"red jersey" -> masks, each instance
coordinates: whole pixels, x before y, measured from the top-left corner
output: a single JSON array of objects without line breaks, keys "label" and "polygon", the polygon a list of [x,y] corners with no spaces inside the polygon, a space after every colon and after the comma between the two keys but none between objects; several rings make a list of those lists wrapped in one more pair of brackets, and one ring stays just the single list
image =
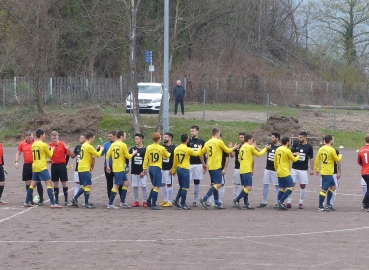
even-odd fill
[{"label": "red jersey", "polygon": [[27,164],[32,164],[33,160],[32,151],[32,144],[34,143],[34,139],[31,143],[29,143],[25,140],[20,142],[18,148],[18,152],[22,153],[23,152],[24,159],[24,163]]},{"label": "red jersey", "polygon": [[369,145],[365,145],[359,150],[358,155],[357,163],[362,167],[361,174],[362,175],[369,175]]},{"label": "red jersey", "polygon": [[51,158],[52,163],[55,164],[59,164],[66,163],[66,156],[70,155],[69,154],[69,151],[64,147],[65,143],[61,141],[60,140],[58,146],[57,144],[56,146],[54,142],[49,143],[49,146],[55,147],[55,149]]},{"label": "red jersey", "polygon": [[4,165],[3,154],[3,150],[1,142],[0,144],[0,165]]}]

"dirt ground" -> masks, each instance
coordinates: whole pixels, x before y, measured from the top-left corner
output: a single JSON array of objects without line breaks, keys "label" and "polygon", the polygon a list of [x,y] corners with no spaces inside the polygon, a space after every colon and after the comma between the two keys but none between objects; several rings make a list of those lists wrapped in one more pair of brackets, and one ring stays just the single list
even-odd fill
[{"label": "dirt ground", "polygon": [[[342,176],[335,205],[338,211],[327,213],[317,212],[319,189],[319,177],[310,175],[303,210],[298,210],[299,188],[294,192],[292,209],[287,211],[277,211],[272,208],[275,202],[274,188],[269,188],[268,207],[264,209],[248,210],[239,210],[232,207],[233,191],[231,180],[235,160],[231,159],[226,176],[225,210],[206,210],[200,207],[187,211],[171,208],[160,211],[153,211],[142,207],[128,210],[107,210],[105,206],[107,200],[105,179],[103,175],[103,158],[98,159],[93,173],[94,183],[91,192],[91,202],[97,205],[97,209],[69,208],[51,210],[47,202],[45,206],[28,209],[22,207],[25,197],[25,187],[21,180],[21,170],[14,169],[12,161],[16,148],[5,148],[6,185],[3,196],[9,204],[0,206],[0,252],[1,269],[46,269],[51,267],[65,269],[169,269],[303,269],[367,269],[367,254],[368,214],[361,211],[359,207],[361,200],[360,172],[357,163],[355,150],[343,150]],[[253,189],[250,193],[250,204],[256,206],[262,201],[262,178],[266,160],[264,156],[255,160],[255,170],[253,178]],[[204,194],[210,185],[209,176],[207,172],[201,184],[200,194]],[[129,189],[127,202],[133,203],[133,191]],[[192,184],[187,198],[189,203],[192,199]],[[71,180],[68,185],[72,194],[74,184]],[[174,192],[178,191],[177,178],[174,182]],[[73,169],[68,169],[69,176],[72,181]]]}]

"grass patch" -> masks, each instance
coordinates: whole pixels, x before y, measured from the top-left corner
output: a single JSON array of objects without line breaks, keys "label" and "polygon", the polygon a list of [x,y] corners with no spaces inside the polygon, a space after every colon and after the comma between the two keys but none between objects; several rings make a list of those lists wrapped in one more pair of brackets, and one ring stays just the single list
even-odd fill
[{"label": "grass patch", "polygon": [[325,134],[329,134],[333,136],[334,138],[334,147],[337,148],[342,145],[345,148],[354,149],[358,149],[362,147],[365,143],[364,138],[366,133],[360,132],[336,131],[337,132],[335,132],[329,129],[321,129],[324,133]]}]

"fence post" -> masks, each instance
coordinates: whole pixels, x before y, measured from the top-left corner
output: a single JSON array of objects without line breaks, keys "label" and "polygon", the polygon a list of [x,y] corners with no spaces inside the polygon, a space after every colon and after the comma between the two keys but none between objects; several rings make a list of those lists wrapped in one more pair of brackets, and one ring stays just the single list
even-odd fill
[{"label": "fence post", "polygon": [[121,74],[120,79],[120,99],[123,107],[123,80],[122,82],[123,79]]},{"label": "fence post", "polygon": [[86,96],[89,96],[88,88],[88,84],[89,84],[88,78],[86,78],[85,81],[85,86]]},{"label": "fence post", "polygon": [[297,96],[298,90],[298,81],[295,81],[295,96]]},{"label": "fence post", "polygon": [[334,131],[336,131],[336,98],[334,98]]},{"label": "fence post", "polygon": [[3,112],[5,112],[5,85],[3,80],[2,83],[2,88],[3,102]]},{"label": "fence post", "polygon": [[216,81],[216,102],[218,102],[218,96],[219,84],[219,80],[217,76]]},{"label": "fence post", "polygon": [[267,96],[267,121],[269,119],[270,115],[270,94],[268,91]]},{"label": "fence post", "polygon": [[69,78],[68,89],[68,112],[70,115],[71,107],[71,78]]},{"label": "fence post", "polygon": [[50,94],[50,98],[51,100],[53,95],[52,90],[52,85],[53,81],[52,78],[50,78],[49,83]]},{"label": "fence post", "polygon": [[202,120],[205,121],[205,112],[206,98],[206,89],[204,89],[203,104],[203,115]]},{"label": "fence post", "polygon": [[14,96],[15,100],[19,103],[17,96],[16,90],[17,88],[17,79],[18,78],[14,77]]}]

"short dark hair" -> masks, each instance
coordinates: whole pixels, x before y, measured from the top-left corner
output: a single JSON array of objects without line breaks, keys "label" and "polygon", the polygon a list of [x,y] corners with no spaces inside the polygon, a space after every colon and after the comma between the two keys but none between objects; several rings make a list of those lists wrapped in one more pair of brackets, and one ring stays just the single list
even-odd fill
[{"label": "short dark hair", "polygon": [[307,137],[305,136],[307,136],[307,132],[305,131],[301,131],[299,134],[299,135]]},{"label": "short dark hair", "polygon": [[326,135],[324,138],[324,142],[327,143],[328,143],[333,140],[333,136],[331,135]]},{"label": "short dark hair", "polygon": [[85,136],[86,140],[93,138],[95,136],[94,132],[90,131],[88,132],[87,132]]},{"label": "short dark hair", "polygon": [[137,133],[133,135],[136,137],[136,136],[141,138],[144,139],[144,135],[140,133]]},{"label": "short dark hair", "polygon": [[108,134],[112,134],[113,136],[117,136],[117,131],[113,130],[112,130],[108,132]]},{"label": "short dark hair", "polygon": [[189,137],[188,134],[182,134],[181,137],[181,142],[184,143],[188,140]]},{"label": "short dark hair", "polygon": [[118,131],[117,134],[117,138],[119,138],[123,137],[125,132],[122,130],[120,131]]},{"label": "short dark hair", "polygon": [[246,133],[244,132],[239,132],[239,136],[241,136],[241,135],[245,137],[246,135]]},{"label": "short dark hair", "polygon": [[276,132],[274,132],[273,131],[272,136],[274,136],[279,139],[280,139],[280,133]]},{"label": "short dark hair", "polygon": [[249,134],[246,134],[244,137],[245,142],[246,142],[253,138],[253,136]]},{"label": "short dark hair", "polygon": [[163,135],[167,135],[170,136],[173,140],[173,136],[174,137],[172,133],[168,132],[167,132]]},{"label": "short dark hair", "polygon": [[212,135],[213,136],[220,132],[220,129],[215,127],[211,129],[213,130],[211,131]]},{"label": "short dark hair", "polygon": [[189,128],[191,129],[197,129],[195,130],[199,131],[199,127],[195,125],[194,125]]},{"label": "short dark hair", "polygon": [[39,129],[36,130],[36,138],[40,138],[44,133],[45,135],[45,131],[44,130],[39,128]]},{"label": "short dark hair", "polygon": [[283,144],[281,145],[286,145],[290,140],[290,138],[288,137],[282,137],[281,143]]}]

